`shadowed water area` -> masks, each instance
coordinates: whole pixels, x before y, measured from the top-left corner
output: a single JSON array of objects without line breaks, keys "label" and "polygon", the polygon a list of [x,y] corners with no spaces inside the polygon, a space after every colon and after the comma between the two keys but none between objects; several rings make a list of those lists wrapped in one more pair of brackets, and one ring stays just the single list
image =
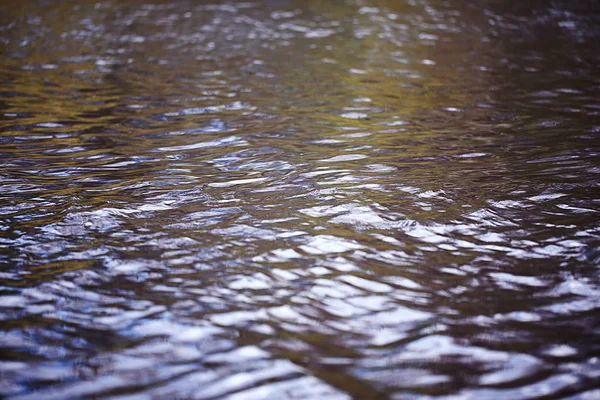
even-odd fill
[{"label": "shadowed water area", "polygon": [[593,1],[512,2],[508,1],[398,0],[203,2],[183,1],[3,1],[0,5],[0,397],[8,399],[417,399],[438,398],[467,399],[600,398],[600,237],[598,185],[600,181],[600,7]]}]

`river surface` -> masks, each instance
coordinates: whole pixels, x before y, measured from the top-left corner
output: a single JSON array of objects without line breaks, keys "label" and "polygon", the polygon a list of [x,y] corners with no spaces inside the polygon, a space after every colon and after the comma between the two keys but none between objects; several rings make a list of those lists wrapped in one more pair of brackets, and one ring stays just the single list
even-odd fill
[{"label": "river surface", "polygon": [[142,1],[3,1],[0,5],[0,397],[8,399],[392,399],[600,399],[600,21],[600,6],[592,0],[530,2],[435,0],[271,0],[244,2]]}]

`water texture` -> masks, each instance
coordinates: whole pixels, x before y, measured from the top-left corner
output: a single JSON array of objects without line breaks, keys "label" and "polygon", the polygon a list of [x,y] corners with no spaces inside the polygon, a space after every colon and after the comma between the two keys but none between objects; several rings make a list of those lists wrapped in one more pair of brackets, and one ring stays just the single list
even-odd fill
[{"label": "water texture", "polygon": [[0,397],[8,399],[176,399],[600,399],[600,69],[600,6],[591,0],[534,2],[433,0],[263,1],[2,1],[0,11]]}]

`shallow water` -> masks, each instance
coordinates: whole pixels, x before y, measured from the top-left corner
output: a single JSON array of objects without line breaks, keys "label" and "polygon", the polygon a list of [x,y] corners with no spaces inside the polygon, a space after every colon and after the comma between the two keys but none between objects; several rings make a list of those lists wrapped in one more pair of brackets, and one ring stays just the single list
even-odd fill
[{"label": "shallow water", "polygon": [[352,0],[335,2],[289,0],[246,2],[36,2],[3,1],[0,13],[0,396],[12,399],[110,398],[115,399],[378,399],[457,398],[463,399],[600,398],[600,238],[598,186],[600,179],[600,75],[599,70],[600,8],[592,1],[509,2],[483,1],[470,7],[457,0],[435,1]]}]

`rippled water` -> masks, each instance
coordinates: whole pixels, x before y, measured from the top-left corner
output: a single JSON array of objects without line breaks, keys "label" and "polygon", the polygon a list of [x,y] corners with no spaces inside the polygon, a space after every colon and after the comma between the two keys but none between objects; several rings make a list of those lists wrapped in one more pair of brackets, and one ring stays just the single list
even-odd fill
[{"label": "rippled water", "polygon": [[600,226],[599,221],[600,135],[600,9],[594,1],[482,2],[394,0],[210,2],[172,1],[82,2],[37,0],[29,2],[3,1],[0,10],[0,397],[19,399],[107,398],[116,399],[404,399],[437,397],[467,399],[600,398]]}]

